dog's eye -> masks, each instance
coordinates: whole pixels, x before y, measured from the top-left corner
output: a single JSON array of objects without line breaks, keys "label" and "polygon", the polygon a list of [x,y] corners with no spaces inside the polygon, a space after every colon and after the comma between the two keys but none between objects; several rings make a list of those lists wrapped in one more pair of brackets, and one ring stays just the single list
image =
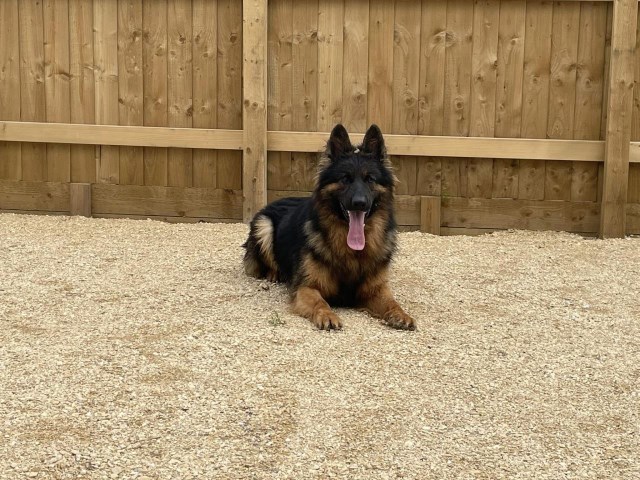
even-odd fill
[{"label": "dog's eye", "polygon": [[365,177],[365,181],[368,183],[375,183],[376,180],[374,176],[370,175],[368,175]]},{"label": "dog's eye", "polygon": [[353,182],[353,180],[351,176],[347,174],[343,175],[340,180],[342,184],[349,184]]}]

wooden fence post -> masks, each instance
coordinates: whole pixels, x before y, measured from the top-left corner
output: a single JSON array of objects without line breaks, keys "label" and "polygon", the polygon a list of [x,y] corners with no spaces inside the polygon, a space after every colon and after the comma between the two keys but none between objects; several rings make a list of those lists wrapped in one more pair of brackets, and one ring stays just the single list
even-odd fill
[{"label": "wooden fence post", "polygon": [[436,235],[440,235],[441,217],[441,197],[437,196],[421,196],[420,211],[421,216],[420,225],[420,231]]},{"label": "wooden fence post", "polygon": [[266,168],[267,146],[267,12],[268,0],[243,0],[243,137],[244,141],[243,156],[243,221],[248,222],[267,202]]},{"label": "wooden fence post", "polygon": [[92,207],[91,184],[87,183],[70,183],[69,187],[70,199],[70,215],[74,216],[78,215],[87,217],[91,217]]},{"label": "wooden fence post", "polygon": [[625,213],[629,176],[629,151],[631,136],[632,108],[634,80],[635,48],[638,0],[614,0],[609,79],[608,91],[604,173],[599,236],[603,238],[617,238],[624,237],[626,228]]}]

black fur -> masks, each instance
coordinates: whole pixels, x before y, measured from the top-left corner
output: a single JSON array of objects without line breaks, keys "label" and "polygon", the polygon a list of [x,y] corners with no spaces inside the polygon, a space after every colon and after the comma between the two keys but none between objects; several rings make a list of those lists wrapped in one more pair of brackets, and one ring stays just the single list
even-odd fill
[{"label": "black fur", "polygon": [[[327,265],[335,274],[335,280],[339,285],[338,294],[326,300],[333,305],[355,305],[355,291],[366,278],[387,267],[395,250],[396,226],[393,209],[393,193],[395,180],[387,157],[382,134],[377,126],[372,125],[366,133],[363,143],[356,147],[352,146],[346,131],[342,125],[337,125],[332,131],[325,154],[320,164],[316,186],[311,198],[286,198],[273,202],[260,211],[251,222],[249,236],[244,245],[246,249],[244,260],[246,274],[261,278],[268,278],[286,283],[294,289],[304,282],[303,257],[309,253],[317,262]],[[332,247],[330,230],[335,227],[346,228],[348,224],[347,210],[358,210],[366,212],[367,225],[378,216],[385,221],[381,227],[384,240],[379,248],[360,251]],[[273,231],[270,241],[271,262],[266,256],[261,247],[260,229],[264,227],[265,218],[271,222]],[[340,255],[352,255],[358,259],[357,268],[353,267],[354,263],[344,262]]]}]

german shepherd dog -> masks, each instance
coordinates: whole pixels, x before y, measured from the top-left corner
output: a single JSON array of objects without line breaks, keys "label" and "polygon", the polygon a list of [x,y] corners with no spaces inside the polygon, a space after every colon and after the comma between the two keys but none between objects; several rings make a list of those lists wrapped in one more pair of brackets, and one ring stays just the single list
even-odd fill
[{"label": "german shepherd dog", "polygon": [[402,329],[416,330],[416,323],[395,301],[388,285],[388,269],[396,247],[396,226],[393,207],[395,178],[387,155],[381,130],[374,124],[369,128],[361,145],[354,147],[345,128],[338,124],[331,133],[326,150],[319,164],[315,190],[310,198],[284,198],[270,204],[256,214],[251,223],[249,236],[245,244],[244,268],[247,275],[286,283],[291,289],[293,312],[310,319],[319,329],[342,329],[342,320],[331,310],[330,306],[363,308],[391,327]]}]

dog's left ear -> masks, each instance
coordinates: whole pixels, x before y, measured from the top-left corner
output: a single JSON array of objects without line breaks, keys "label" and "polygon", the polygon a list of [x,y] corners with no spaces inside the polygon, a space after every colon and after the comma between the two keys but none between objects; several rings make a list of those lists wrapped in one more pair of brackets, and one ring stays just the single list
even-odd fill
[{"label": "dog's left ear", "polygon": [[363,152],[371,154],[378,159],[382,160],[386,152],[385,147],[384,141],[382,133],[380,129],[376,124],[372,124],[369,128],[365,135],[363,142],[362,147]]},{"label": "dog's left ear", "polygon": [[348,134],[345,128],[342,124],[337,124],[332,131],[327,146],[328,153],[332,161],[337,160],[347,153],[353,151],[353,147]]}]

